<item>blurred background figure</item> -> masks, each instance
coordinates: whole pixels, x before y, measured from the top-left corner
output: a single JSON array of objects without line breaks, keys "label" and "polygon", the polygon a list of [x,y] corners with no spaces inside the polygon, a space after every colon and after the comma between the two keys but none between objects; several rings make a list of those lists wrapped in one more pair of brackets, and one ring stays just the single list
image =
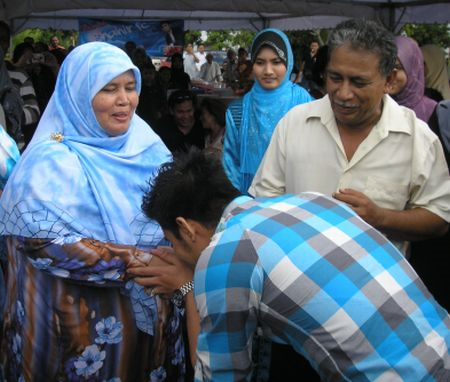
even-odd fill
[{"label": "blurred background figure", "polygon": [[450,92],[449,77],[444,52],[440,46],[429,44],[421,47],[425,64],[425,79],[426,95],[434,99],[439,102],[444,99],[446,100],[450,99]]},{"label": "blurred background figure", "polygon": [[166,94],[163,89],[159,80],[159,77],[155,67],[151,62],[147,62],[140,68],[142,79],[142,83],[141,92],[139,96],[139,103],[136,111],[138,115],[148,123],[153,128],[156,124],[157,120],[167,113],[168,110]]},{"label": "blurred background figure", "polygon": [[226,107],[223,102],[217,99],[205,98],[202,102],[200,108],[200,118],[203,128],[206,132],[205,141],[205,150],[213,152],[216,152],[221,155],[223,151],[223,146],[226,121],[225,117],[226,111]]},{"label": "blurred background figure", "polygon": [[124,50],[131,59],[133,55],[134,50],[138,47],[134,41],[127,41],[124,45]]},{"label": "blurred background figure", "polygon": [[199,74],[199,78],[203,79],[204,81],[211,82],[222,82],[222,74],[220,66],[217,62],[214,61],[214,57],[212,53],[208,53],[206,56],[206,61],[201,67]]},{"label": "blurred background figure", "polygon": [[395,40],[397,48],[397,58],[395,68],[395,77],[391,84],[391,88],[389,92],[400,105],[405,106],[413,110],[418,118],[428,123],[436,108],[437,102],[425,96],[425,84],[424,61],[422,53],[416,41],[408,37],[400,36],[396,36]]},{"label": "blurred background figure", "polygon": [[169,113],[157,121],[154,131],[159,135],[169,150],[174,154],[179,151],[188,152],[190,147],[194,146],[200,149],[204,149],[204,131],[196,111],[197,101],[195,94],[188,90],[176,90],[170,94],[168,101]]},{"label": "blurred background figure", "polygon": [[170,81],[167,89],[182,89],[187,90],[191,88],[191,79],[188,73],[185,72],[184,66],[184,62],[181,53],[174,53],[171,57],[171,62]]},{"label": "blurred background figure", "polygon": [[50,39],[50,43],[48,47],[50,52],[55,55],[59,64],[60,66],[67,55],[67,51],[65,47],[59,44],[59,38],[56,36],[52,36]]},{"label": "blurred background figure", "polygon": [[146,50],[142,47],[140,46],[135,49],[134,50],[132,54],[132,62],[140,69],[145,65],[150,64],[154,65],[152,63],[151,57],[148,56]]},{"label": "blurred background figure", "polygon": [[237,68],[237,57],[236,53],[233,49],[229,49],[227,52],[227,57],[224,62],[223,67],[223,78],[225,82],[228,87],[236,88],[238,84],[238,78],[236,70]]},{"label": "blurred background figure", "polygon": [[252,86],[253,82],[252,77],[252,62],[248,58],[248,53],[246,49],[242,47],[238,48],[238,59],[235,73],[237,77],[238,89],[237,94],[241,95],[246,93]]},{"label": "blurred background figure", "polygon": [[197,52],[195,54],[198,60],[197,65],[196,63],[198,71],[200,71],[203,64],[206,63],[207,59],[206,57],[207,53],[205,51],[205,45],[201,43],[202,44],[199,44],[197,48]]},{"label": "blurred background figure", "polygon": [[199,63],[199,59],[196,56],[193,50],[193,46],[192,43],[188,43],[185,45],[185,49],[183,54],[183,58],[184,70],[189,76],[191,80],[195,79],[199,77],[199,72],[197,68],[197,63]]}]

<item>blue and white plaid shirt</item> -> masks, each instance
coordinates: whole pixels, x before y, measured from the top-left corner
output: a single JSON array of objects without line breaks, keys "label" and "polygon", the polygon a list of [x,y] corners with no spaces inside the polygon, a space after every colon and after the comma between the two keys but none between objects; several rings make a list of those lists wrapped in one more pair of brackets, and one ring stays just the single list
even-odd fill
[{"label": "blue and white plaid shirt", "polygon": [[446,311],[437,304],[407,261],[385,237],[358,217],[352,210],[330,198],[312,193],[305,193],[298,196],[286,195],[272,199],[251,199],[245,196],[237,198],[227,208],[210,244],[201,255],[195,271],[195,296],[201,319],[201,331],[198,338],[196,380],[228,381],[233,380],[249,380],[252,371],[251,354],[252,337],[258,324],[263,327],[264,336],[291,345],[308,359],[325,381],[450,381],[450,318]]}]

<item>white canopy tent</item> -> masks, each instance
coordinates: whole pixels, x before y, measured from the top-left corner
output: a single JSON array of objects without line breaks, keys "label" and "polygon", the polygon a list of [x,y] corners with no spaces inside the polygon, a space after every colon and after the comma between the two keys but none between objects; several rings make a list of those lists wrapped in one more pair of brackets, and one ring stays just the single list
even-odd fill
[{"label": "white canopy tent", "polygon": [[396,31],[405,23],[413,22],[420,23],[450,23],[450,0],[338,0],[334,1],[320,0],[144,0],[3,0],[0,4],[0,18],[9,21],[14,32],[33,27],[64,29],[78,29],[78,17],[111,20],[125,20],[183,19],[185,23],[185,29],[194,30],[229,29],[250,29],[257,30],[270,26],[285,29],[309,29],[330,27],[347,18],[362,17],[379,20],[392,30]]}]

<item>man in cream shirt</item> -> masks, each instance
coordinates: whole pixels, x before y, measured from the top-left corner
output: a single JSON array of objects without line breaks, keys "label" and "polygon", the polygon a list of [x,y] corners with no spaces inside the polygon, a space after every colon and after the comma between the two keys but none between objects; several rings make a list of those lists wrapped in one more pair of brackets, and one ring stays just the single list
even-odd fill
[{"label": "man in cream shirt", "polygon": [[279,122],[268,149],[248,193],[257,196],[269,196],[307,191],[322,192],[346,203],[366,221],[386,235],[406,254],[408,241],[419,240],[441,235],[447,231],[450,218],[450,180],[441,144],[425,123],[417,119],[413,111],[400,106],[387,95],[388,90],[395,78],[394,66],[396,55],[395,43],[391,34],[373,21],[349,20],[338,25],[329,38],[330,60],[327,70],[327,96],[314,102],[294,108]]}]

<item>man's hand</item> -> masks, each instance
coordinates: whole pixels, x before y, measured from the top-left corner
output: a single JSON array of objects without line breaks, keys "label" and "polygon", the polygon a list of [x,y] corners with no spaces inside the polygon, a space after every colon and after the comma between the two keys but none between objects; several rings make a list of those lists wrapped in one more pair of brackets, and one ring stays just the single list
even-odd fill
[{"label": "man's hand", "polygon": [[351,189],[338,189],[340,190],[332,195],[334,198],[347,204],[365,221],[369,224],[376,228],[380,228],[383,226],[384,214],[384,209],[378,206],[370,199],[364,194],[355,190]]},{"label": "man's hand", "polygon": [[174,291],[193,279],[193,269],[187,264],[178,258],[174,253],[172,247],[159,247],[151,251],[153,257],[148,265],[134,266],[128,268],[127,272],[138,284],[152,288],[152,294],[159,294],[172,295]]}]

